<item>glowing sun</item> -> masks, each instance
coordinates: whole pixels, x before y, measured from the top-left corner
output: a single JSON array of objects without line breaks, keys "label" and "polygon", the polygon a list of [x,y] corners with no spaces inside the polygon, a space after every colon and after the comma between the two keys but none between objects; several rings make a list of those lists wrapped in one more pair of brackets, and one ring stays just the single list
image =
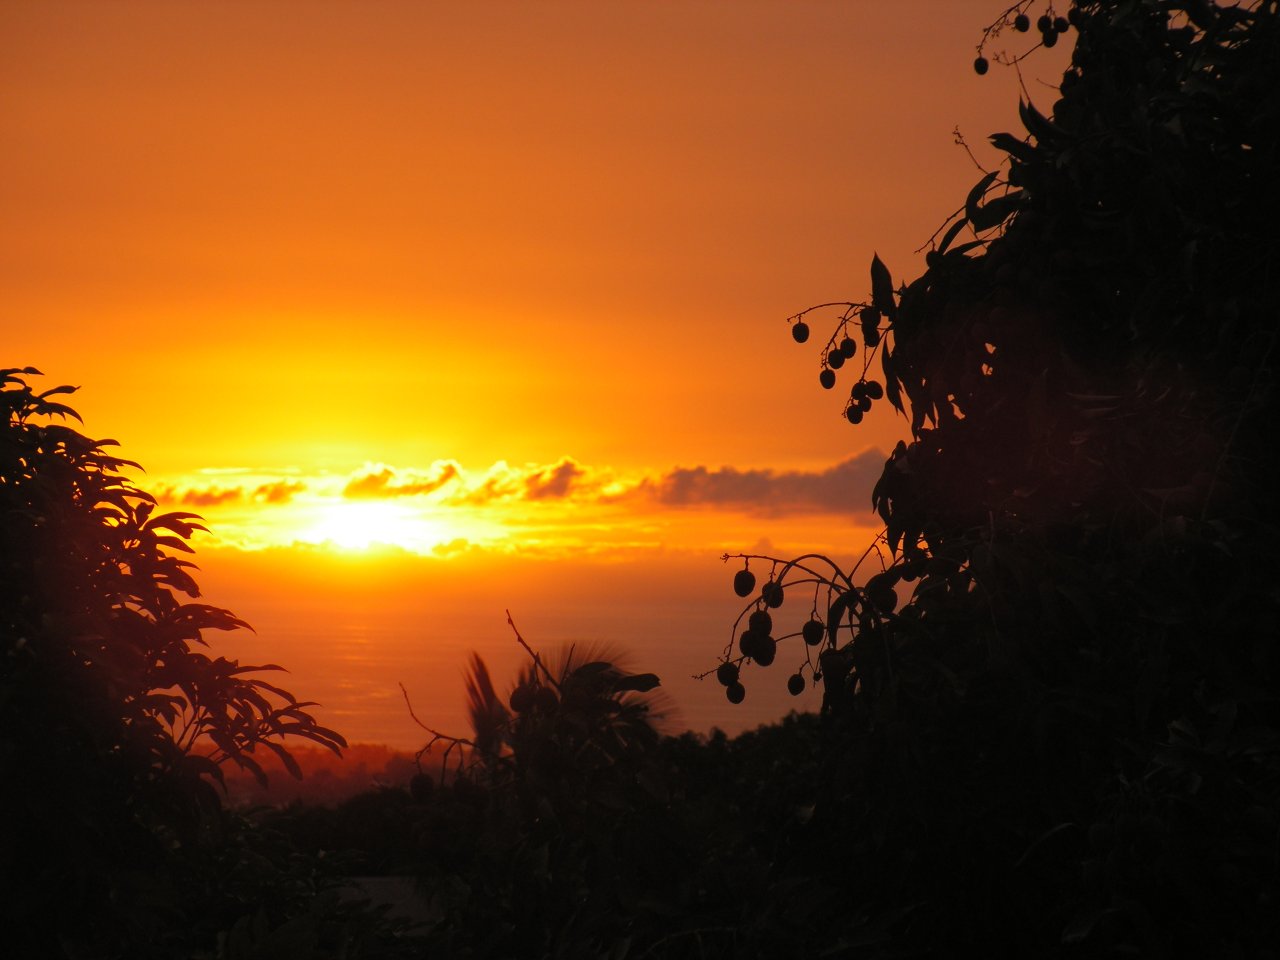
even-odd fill
[{"label": "glowing sun", "polygon": [[322,506],[315,522],[298,536],[301,541],[318,544],[329,544],[350,551],[366,550],[377,545],[387,545],[415,551],[426,551],[455,537],[442,521],[424,516],[395,503],[340,501]]}]

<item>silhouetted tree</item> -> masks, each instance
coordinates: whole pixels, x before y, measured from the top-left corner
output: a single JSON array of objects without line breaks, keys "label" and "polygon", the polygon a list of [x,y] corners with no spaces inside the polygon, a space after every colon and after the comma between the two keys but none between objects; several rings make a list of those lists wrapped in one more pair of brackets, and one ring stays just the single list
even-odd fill
[{"label": "silhouetted tree", "polygon": [[196,850],[204,857],[223,824],[216,789],[225,762],[262,774],[254,752],[268,750],[296,769],[281,739],[292,735],[334,749],[345,745],[340,735],[317,724],[304,703],[259,676],[276,665],[249,666],[202,652],[205,630],[231,630],[247,626],[226,610],[199,602],[187,541],[199,525],[192,514],[156,512],[156,501],[120,473],[134,464],[105,452],[112,440],[91,440],[65,424],[76,412],[56,399],[75,390],[63,385],[37,393],[27,382],[38,370],[0,369],[0,796],[0,856],[6,878],[6,948],[19,943],[21,956],[162,956],[191,934],[180,918],[194,916],[196,892],[204,882],[203,922],[218,910],[206,880],[191,877]]},{"label": "silhouetted tree", "polygon": [[[844,414],[854,424],[882,397],[910,420],[911,440],[895,448],[871,497],[886,530],[852,572],[821,557],[744,557],[770,572],[757,593],[754,572],[739,572],[734,587],[749,601],[718,675],[732,700],[774,656],[823,687],[830,762],[795,870],[815,864],[850,896],[842,942],[881,942],[879,956],[968,947],[1040,956],[1106,953],[1241,955],[1275,941],[1280,893],[1280,661],[1278,657],[1275,343],[1280,312],[1280,15],[1274,0],[1227,6],[1175,0],[1075,0],[1065,17],[1023,0],[985,31],[975,69],[986,74],[993,36],[1037,30],[1044,46],[1075,35],[1073,58],[1047,116],[1026,100],[1019,107],[1026,132],[991,137],[1007,159],[972,189],[961,212],[938,232],[921,277],[897,287],[879,257],[872,260],[870,300],[810,308],[789,321],[799,343],[824,309],[839,312],[821,355],[823,388],[852,382]],[[773,630],[779,606],[799,595],[796,634]]]},{"label": "silhouetted tree", "polygon": [[689,844],[667,842],[671,827],[657,726],[664,706],[655,674],[628,672],[616,651],[597,645],[574,646],[546,659],[515,634],[530,658],[505,699],[499,695],[483,660],[473,655],[466,681],[473,739],[447,737],[427,728],[432,737],[418,758],[443,745],[442,774],[454,763],[447,791],[425,769],[411,786],[420,801],[432,803],[422,828],[422,874],[437,899],[442,920],[433,932],[433,945],[453,955],[576,956],[606,955],[631,935],[653,930],[641,895],[668,881],[670,869],[689,855]]}]

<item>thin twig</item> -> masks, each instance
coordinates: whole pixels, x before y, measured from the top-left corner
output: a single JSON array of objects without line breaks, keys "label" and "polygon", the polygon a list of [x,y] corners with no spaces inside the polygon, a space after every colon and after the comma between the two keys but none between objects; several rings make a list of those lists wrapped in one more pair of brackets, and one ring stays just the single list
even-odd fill
[{"label": "thin twig", "polygon": [[[456,748],[464,746],[470,747],[475,757],[479,752],[474,742],[465,738],[457,737],[442,733],[423,723],[414,711],[408,694],[403,682],[398,682],[410,716],[419,727],[431,734],[431,738],[422,748],[417,751],[414,758],[416,765],[421,772],[421,758],[430,751],[436,743],[443,741],[447,744],[441,759],[441,783],[445,778],[450,753]],[[464,762],[461,751],[459,753],[458,772],[462,771]]]},{"label": "thin twig", "polygon": [[398,682],[410,716],[417,725],[437,739],[454,741],[474,747],[474,743],[464,738],[456,737],[439,732],[424,723],[416,716],[406,689],[403,682]]},{"label": "thin twig", "polygon": [[559,683],[544,664],[539,654],[529,646],[520,633],[514,622],[509,610],[506,610],[507,621],[514,633],[518,642],[532,658],[536,668],[540,669],[547,679],[557,690],[561,689]]},{"label": "thin twig", "polygon": [[919,247],[912,252],[918,254],[928,248],[934,248],[937,239],[950,225],[955,218],[965,212],[965,207],[962,206],[949,215],[927,240]]},{"label": "thin twig", "polygon": [[[992,171],[987,170],[978,160],[972,151],[958,125],[952,131],[955,144],[961,146],[966,153],[973,164],[982,174],[987,175]],[[946,220],[939,231],[960,213],[964,212],[965,208],[961,207]],[[936,236],[937,232],[933,235]]]}]

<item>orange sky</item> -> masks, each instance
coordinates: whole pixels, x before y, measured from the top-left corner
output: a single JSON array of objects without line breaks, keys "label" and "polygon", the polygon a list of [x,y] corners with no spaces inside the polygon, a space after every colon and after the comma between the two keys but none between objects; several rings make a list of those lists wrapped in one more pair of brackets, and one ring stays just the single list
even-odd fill
[{"label": "orange sky", "polygon": [[[210,518],[213,547],[276,547],[253,559],[219,548],[204,565],[219,589],[209,597],[253,618],[255,598],[282,592],[299,542],[387,540],[467,574],[470,610],[497,627],[460,620],[458,645],[508,643],[500,611],[527,588],[485,590],[495,568],[524,585],[536,564],[575,564],[576,584],[525,615],[555,639],[611,633],[607,620],[575,619],[572,597],[606,590],[605,564],[628,564],[648,577],[725,579],[718,556],[760,540],[860,553],[871,519],[864,509],[877,458],[903,430],[882,408],[857,430],[842,423],[840,397],[817,388],[818,346],[792,344],[784,319],[815,301],[864,298],[873,250],[899,275],[915,275],[921,246],[980,176],[950,133],[958,125],[984,163],[986,134],[1015,127],[1018,84],[1011,70],[976,78],[969,66],[982,29],[1005,5],[981,0],[900,2],[679,2],[50,3],[0,4],[0,319],[5,365],[38,365],[53,381],[76,383],[89,434],[115,436],[149,470],[145,483]],[[457,718],[457,662],[438,650],[441,712]],[[290,608],[290,622],[314,625],[318,644],[331,617],[303,604]],[[295,686],[332,680],[300,647]],[[410,602],[386,596],[402,653]],[[727,588],[688,616],[724,619]],[[407,744],[416,733],[370,723],[367,733]],[[692,642],[673,627],[657,661]],[[457,581],[435,609],[455,618]],[[1051,93],[1028,74],[1028,89],[1048,106]],[[420,560],[362,560],[384,571]],[[679,575],[654,557],[680,554]]]}]

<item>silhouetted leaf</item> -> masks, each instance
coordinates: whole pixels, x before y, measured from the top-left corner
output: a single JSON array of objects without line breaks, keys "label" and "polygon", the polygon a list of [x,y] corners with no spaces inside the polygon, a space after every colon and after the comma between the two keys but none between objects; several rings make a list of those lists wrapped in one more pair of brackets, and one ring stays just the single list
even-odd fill
[{"label": "silhouetted leaf", "polygon": [[950,245],[968,223],[967,218],[962,214],[956,221],[947,231],[942,238],[937,247],[938,253],[945,253]]},{"label": "silhouetted leaf", "polygon": [[971,219],[975,230],[982,231],[994,228],[1000,224],[1020,207],[1023,195],[1022,190],[1014,190],[1002,196],[994,198],[972,212]]},{"label": "silhouetted leaf", "polygon": [[290,752],[281,745],[271,740],[262,740],[261,744],[272,751],[281,761],[291,775],[297,780],[301,780],[303,776],[302,771],[297,762]]},{"label": "silhouetted leaf", "polygon": [[264,770],[257,761],[243,751],[237,748],[231,755],[232,761],[242,768],[250,771],[258,785],[265,788],[268,784],[268,779]]},{"label": "silhouetted leaf", "polygon": [[[873,255],[871,267],[872,300],[876,309],[891,322],[896,314],[896,303],[894,299],[891,277],[888,269],[877,255]],[[866,320],[864,315],[863,322],[864,334],[866,329]]]},{"label": "silhouetted leaf", "polygon": [[211,777],[220,784],[225,784],[224,776],[221,767],[206,757],[196,754],[187,754],[183,760],[183,765],[188,769],[198,775]]},{"label": "silhouetted leaf", "polygon": [[990,136],[989,140],[996,148],[1024,162],[1033,162],[1037,157],[1036,148],[1031,144],[1008,133],[1002,132]]},{"label": "silhouetted leaf", "polygon": [[593,661],[582,665],[573,670],[573,675],[586,677],[595,675],[613,669],[613,665],[605,661]]},{"label": "silhouetted leaf", "polygon": [[850,610],[856,598],[856,594],[849,592],[841,593],[831,605],[828,611],[826,628],[828,640],[834,644],[844,619]]},{"label": "silhouetted leaf", "polygon": [[1029,101],[1020,100],[1019,107],[1019,115],[1026,128],[1041,144],[1068,137],[1067,133],[1042,115]]},{"label": "silhouetted leaf", "polygon": [[254,678],[248,682],[255,686],[268,691],[279,697],[287,703],[296,708],[299,704],[294,695],[290,692],[258,678]]},{"label": "silhouetted leaf", "polygon": [[965,200],[965,217],[972,222],[978,213],[980,204],[987,191],[999,176],[999,171],[994,171],[985,175],[970,191]]},{"label": "silhouetted leaf", "polygon": [[621,677],[614,681],[613,687],[615,691],[620,692],[627,691],[646,692],[660,685],[660,679],[656,674],[646,673]]},{"label": "silhouetted leaf", "polygon": [[986,246],[986,240],[972,240],[952,249],[949,254],[950,257],[958,257],[972,250]]}]

